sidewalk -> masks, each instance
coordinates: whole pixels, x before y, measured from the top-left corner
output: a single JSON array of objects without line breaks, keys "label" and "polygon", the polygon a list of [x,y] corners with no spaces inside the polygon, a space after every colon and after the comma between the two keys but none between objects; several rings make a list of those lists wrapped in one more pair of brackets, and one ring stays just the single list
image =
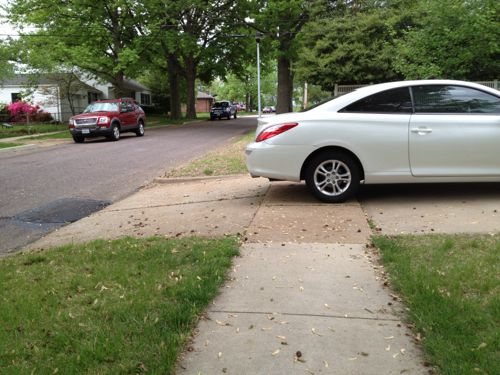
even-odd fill
[{"label": "sidewalk", "polygon": [[200,322],[192,344],[179,364],[177,371],[178,375],[195,374],[428,374],[418,349],[414,344],[410,332],[401,321],[403,308],[384,286],[373,252],[366,248],[370,233],[365,215],[356,201],[338,205],[321,204],[308,194],[304,185],[284,182],[270,184],[266,179],[252,179],[247,176],[228,177],[154,184],[130,197],[86,218],[65,227],[32,244],[29,248],[43,248],[70,242],[82,242],[97,238],[116,238],[126,235],[139,236],[163,235],[168,236],[242,234],[246,240],[241,250],[241,256],[236,259],[228,282]]}]

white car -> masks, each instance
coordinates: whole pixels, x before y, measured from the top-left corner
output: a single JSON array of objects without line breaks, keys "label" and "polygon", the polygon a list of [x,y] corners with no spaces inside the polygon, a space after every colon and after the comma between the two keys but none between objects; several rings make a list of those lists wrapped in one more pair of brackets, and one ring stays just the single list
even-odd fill
[{"label": "white car", "polygon": [[394,82],[367,86],[327,102],[305,112],[284,114],[259,119],[255,141],[246,147],[247,167],[251,175],[276,180],[305,181],[312,193],[319,199],[326,202],[341,202],[355,194],[360,184],[452,182],[491,182],[500,181],[500,92],[482,85],[462,81],[440,80]]}]

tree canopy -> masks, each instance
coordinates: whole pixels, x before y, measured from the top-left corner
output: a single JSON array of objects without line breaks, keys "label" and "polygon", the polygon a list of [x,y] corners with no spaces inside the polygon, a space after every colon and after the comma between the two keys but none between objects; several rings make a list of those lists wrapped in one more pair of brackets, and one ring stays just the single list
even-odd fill
[{"label": "tree canopy", "polygon": [[418,12],[422,15],[417,26],[408,30],[397,44],[397,50],[394,59],[394,68],[409,79],[440,78],[474,80],[497,79],[500,71],[500,3],[496,0],[444,0],[440,1],[422,0],[418,4]]},{"label": "tree canopy", "polygon": [[[496,79],[500,68],[500,3],[496,0],[257,0],[146,0],[139,2],[132,0],[11,0],[8,6],[8,20],[21,30],[21,37],[0,44],[0,60],[14,60],[31,70],[46,72],[89,72],[104,81],[110,82],[120,91],[125,76],[132,78],[147,77],[157,91],[164,90],[171,100],[171,117],[180,117],[181,99],[187,102],[187,117],[195,118],[196,81],[208,83],[218,78],[237,89],[235,82],[239,80],[247,102],[256,97],[255,32],[262,32],[261,50],[263,59],[273,59],[276,66],[272,99],[277,99],[277,112],[292,111],[292,96],[306,82],[331,92],[337,83],[367,83],[409,78],[455,78],[469,80]],[[8,74],[10,64],[1,64],[0,75]],[[30,31],[22,32],[29,25]]]}]

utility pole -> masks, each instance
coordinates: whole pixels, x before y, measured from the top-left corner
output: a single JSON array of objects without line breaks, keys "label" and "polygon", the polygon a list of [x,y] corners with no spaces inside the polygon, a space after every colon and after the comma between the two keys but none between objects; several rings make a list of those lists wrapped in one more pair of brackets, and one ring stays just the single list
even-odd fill
[{"label": "utility pole", "polygon": [[255,36],[257,47],[257,76],[258,96],[258,116],[260,119],[261,115],[261,89],[260,68],[260,42],[263,36],[263,34],[259,32],[257,32]]}]

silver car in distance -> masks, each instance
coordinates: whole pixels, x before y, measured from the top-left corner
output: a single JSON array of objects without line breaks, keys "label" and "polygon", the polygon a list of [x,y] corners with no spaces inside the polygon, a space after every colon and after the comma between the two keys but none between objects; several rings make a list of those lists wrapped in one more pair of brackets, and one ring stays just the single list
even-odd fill
[{"label": "silver car in distance", "polygon": [[298,181],[305,180],[310,191],[320,200],[326,202],[342,202],[356,193],[360,184],[400,183],[463,182],[500,182],[500,92],[482,85],[462,81],[442,80],[422,80],[394,82],[367,86],[327,102],[305,112],[283,114],[259,119],[255,141],[246,146],[247,168],[252,176],[280,180]]}]

